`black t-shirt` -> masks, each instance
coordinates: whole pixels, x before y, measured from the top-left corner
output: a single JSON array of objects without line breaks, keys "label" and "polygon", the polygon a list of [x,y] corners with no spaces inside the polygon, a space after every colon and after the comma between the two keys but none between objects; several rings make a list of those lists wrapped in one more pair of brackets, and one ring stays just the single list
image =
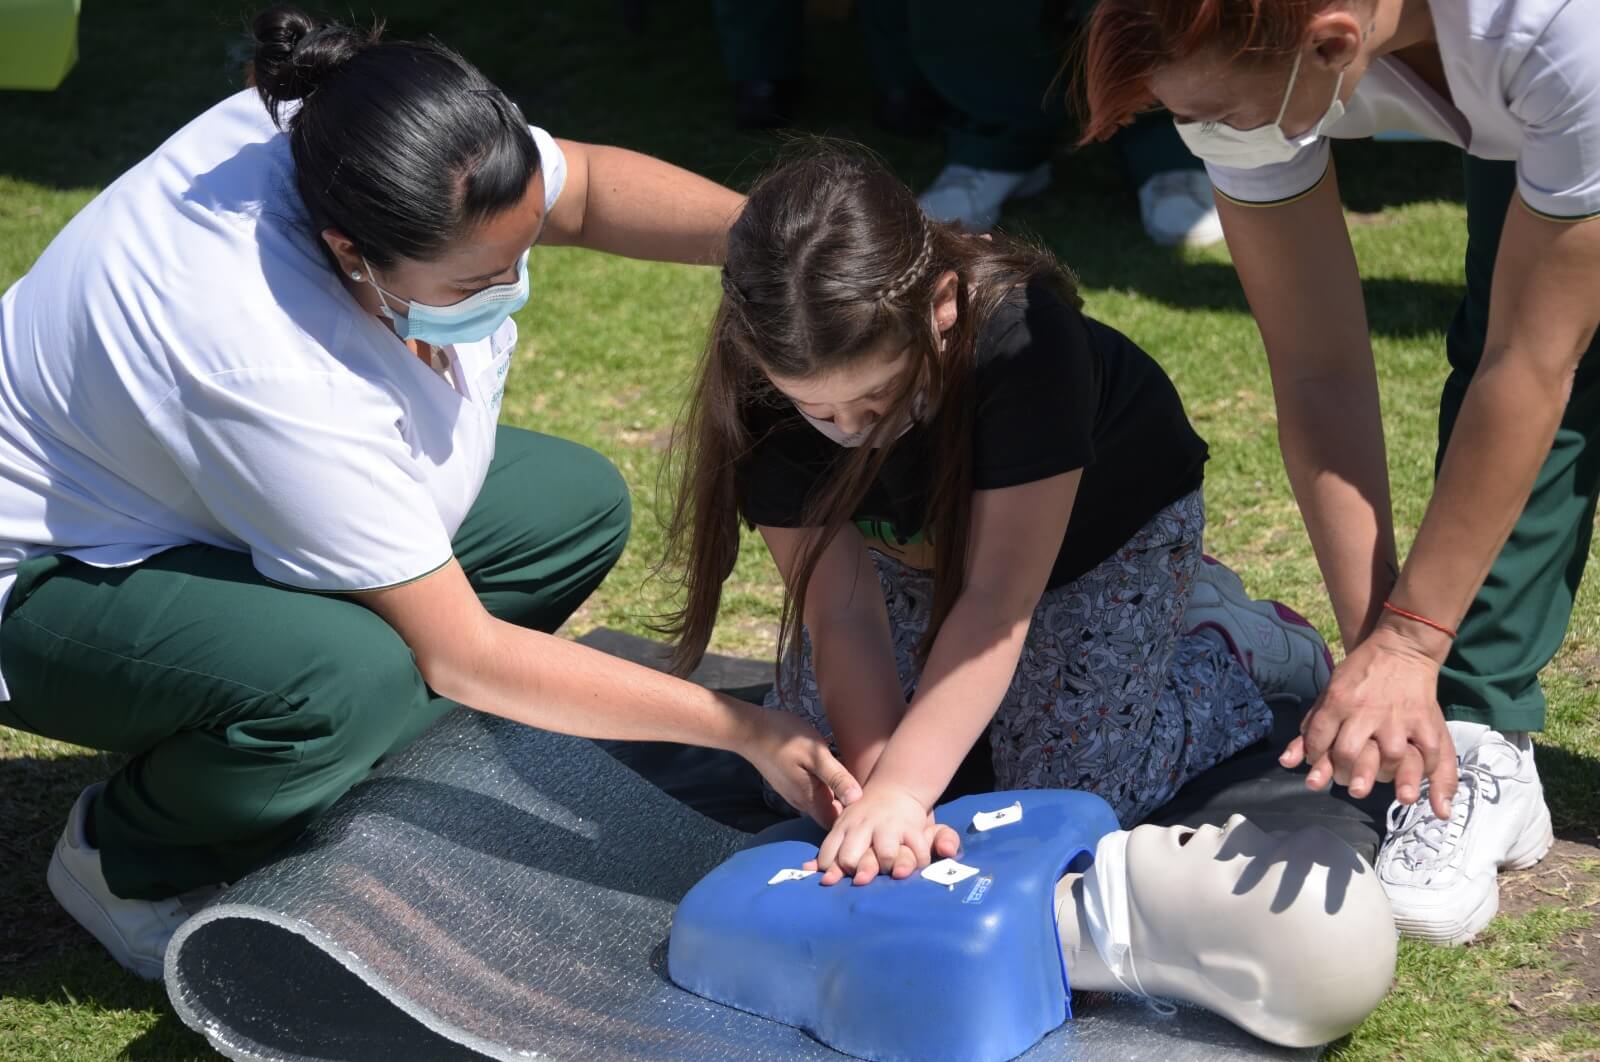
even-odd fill
[{"label": "black t-shirt", "polygon": [[[1037,282],[1012,294],[980,332],[974,350],[972,484],[977,491],[1015,486],[1082,468],[1084,472],[1049,587],[1070,581],[1109,557],[1162,508],[1200,486],[1207,447],[1188,422],[1174,386],[1157,363],[1122,334],[1081,314],[1048,286]],[[807,424],[791,404],[780,401],[747,407],[744,415],[755,443],[737,466],[741,514],[756,525],[800,527],[812,492],[847,451]],[[933,483],[929,432],[919,424],[893,443],[880,473],[853,517],[866,535],[900,543],[919,541]]]}]

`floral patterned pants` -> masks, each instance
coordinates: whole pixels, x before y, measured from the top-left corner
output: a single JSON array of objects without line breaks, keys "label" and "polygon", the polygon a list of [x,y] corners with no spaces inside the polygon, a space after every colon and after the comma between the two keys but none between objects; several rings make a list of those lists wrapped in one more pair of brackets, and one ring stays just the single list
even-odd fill
[{"label": "floral patterned pants", "polygon": [[[1186,781],[1269,733],[1271,713],[1243,666],[1219,640],[1185,632],[1184,614],[1202,552],[1204,503],[1197,490],[1161,510],[1117,552],[1077,579],[1045,592],[1035,610],[1013,680],[987,729],[998,789],[1057,788],[1091,791],[1107,800],[1124,826],[1132,826],[1169,800]],[[887,607],[897,668],[908,702],[921,675],[915,650],[931,615],[933,577],[876,552],[872,553]],[[832,732],[823,711],[806,636],[797,677],[792,671],[767,697],[766,706],[800,713],[831,739]]]}]

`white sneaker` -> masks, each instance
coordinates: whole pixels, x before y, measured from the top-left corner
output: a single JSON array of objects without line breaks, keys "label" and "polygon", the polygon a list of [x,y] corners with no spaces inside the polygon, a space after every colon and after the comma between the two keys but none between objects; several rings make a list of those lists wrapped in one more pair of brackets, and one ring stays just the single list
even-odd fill
[{"label": "white sneaker", "polygon": [[1551,820],[1534,763],[1533,750],[1524,733],[1516,743],[1491,730],[1474,747],[1458,757],[1459,782],[1448,820],[1440,820],[1430,811],[1426,779],[1419,800],[1409,807],[1396,803],[1390,806],[1388,832],[1378,855],[1375,869],[1390,899],[1397,928],[1404,935],[1446,945],[1466,944],[1489,923],[1498,910],[1497,872],[1502,868],[1522,869],[1535,865],[1554,845]]},{"label": "white sneaker", "polygon": [[1203,170],[1185,169],[1156,174],[1144,182],[1138,192],[1142,222],[1147,233],[1157,245],[1167,246],[1205,247],[1221,242],[1224,236],[1208,176]]},{"label": "white sneaker", "polygon": [[145,980],[161,979],[166,948],[178,926],[218,894],[219,888],[200,889],[176,898],[159,901],[128,900],[113,895],[103,876],[100,853],[87,842],[84,823],[91,804],[105,787],[102,782],[86,788],[74,805],[47,869],[47,882],[59,905],[104,946],[117,962]]},{"label": "white sneaker", "polygon": [[1280,602],[1251,599],[1238,575],[1209,555],[1202,560],[1186,610],[1185,627],[1191,633],[1210,633],[1223,641],[1244,666],[1263,696],[1292,695],[1308,706],[1328,684],[1334,662],[1326,644],[1314,627],[1299,614]]},{"label": "white sneaker", "polygon": [[1044,163],[1032,170],[1020,172],[983,169],[955,163],[946,166],[918,199],[923,212],[935,221],[956,222],[970,232],[986,232],[998,222],[1003,204],[1007,199],[1022,198],[1043,192],[1050,184],[1050,164]]}]

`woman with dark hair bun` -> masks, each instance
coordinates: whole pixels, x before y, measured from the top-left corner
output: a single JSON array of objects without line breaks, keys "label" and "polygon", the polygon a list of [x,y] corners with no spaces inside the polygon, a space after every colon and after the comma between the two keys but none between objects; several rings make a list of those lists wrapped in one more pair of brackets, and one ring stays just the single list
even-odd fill
[{"label": "woman with dark hair bun", "polygon": [[552,636],[621,554],[630,527],[629,496],[617,471],[598,454],[566,441],[495,424],[518,332],[509,316],[527,301],[530,246],[569,243],[644,258],[716,264],[740,196],[638,153],[551,139],[466,60],[435,42],[398,42],[275,6],[255,19],[254,91],[237,93],[196,118],[87,205],[0,303],[0,724],[131,756],[125,767],[76,801],[47,873],[55,897],[130,970],[158,978],[170,934],[218,886],[255,868],[367,773],[458,703],[566,734],[693,743],[739,751],[790,801],[824,816],[859,790],[813,729],[795,717],[763,711]]}]

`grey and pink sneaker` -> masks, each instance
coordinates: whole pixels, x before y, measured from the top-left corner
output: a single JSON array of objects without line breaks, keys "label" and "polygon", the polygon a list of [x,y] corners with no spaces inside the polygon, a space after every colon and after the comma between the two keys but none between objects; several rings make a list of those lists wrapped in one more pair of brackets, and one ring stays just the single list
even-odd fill
[{"label": "grey and pink sneaker", "polygon": [[1190,633],[1208,633],[1222,640],[1244,666],[1263,696],[1291,695],[1309,705],[1327,685],[1333,666],[1332,656],[1318,631],[1296,611],[1277,601],[1251,599],[1237,573],[1208,555],[1201,563],[1186,611],[1185,624]]}]

